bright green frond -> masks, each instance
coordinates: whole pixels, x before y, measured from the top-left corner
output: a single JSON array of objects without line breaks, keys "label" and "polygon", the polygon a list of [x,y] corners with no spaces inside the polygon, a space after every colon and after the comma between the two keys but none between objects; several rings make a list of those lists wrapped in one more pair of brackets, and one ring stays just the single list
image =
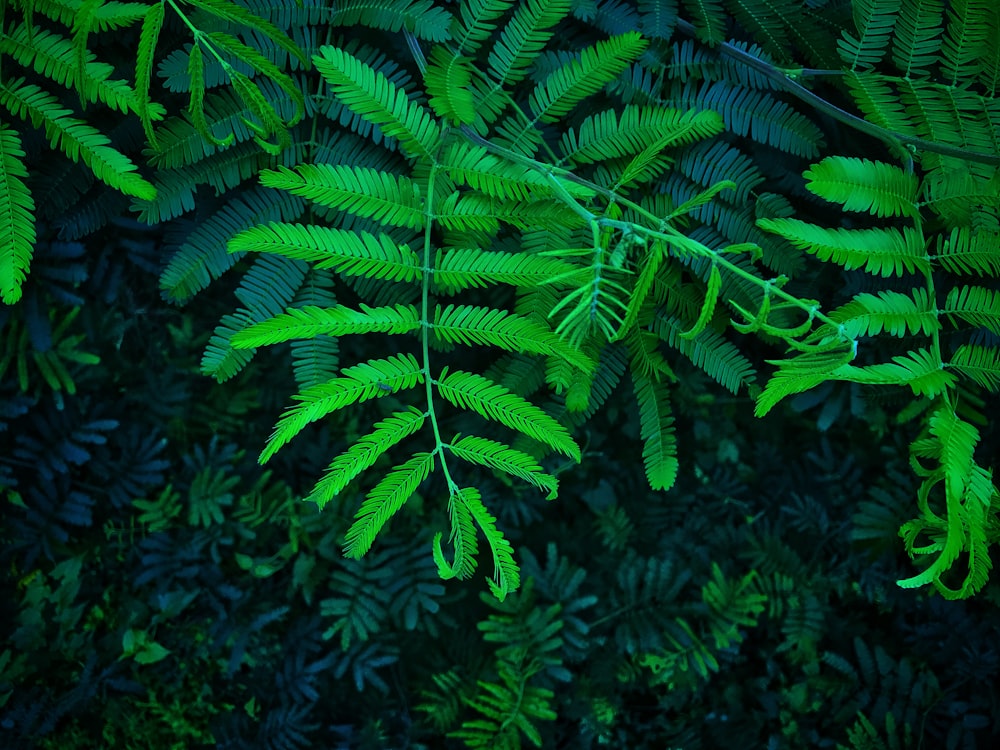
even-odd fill
[{"label": "bright green frond", "polygon": [[954,288],[949,292],[942,312],[948,315],[952,323],[956,324],[956,318],[974,326],[986,328],[995,334],[1000,334],[1000,292],[995,291],[981,287],[964,286]]},{"label": "bright green frond", "polygon": [[488,58],[490,74],[496,87],[520,82],[526,74],[528,69],[542,51],[553,33],[552,28],[570,13],[571,3],[567,0],[528,0],[518,4],[512,17],[502,31]]},{"label": "bright green frond", "polygon": [[398,245],[387,235],[374,236],[366,232],[357,233],[320,226],[271,222],[266,226],[258,226],[241,232],[228,241],[229,252],[249,251],[270,253],[316,263],[316,268],[331,268],[348,275],[359,275],[388,281],[411,281],[421,277],[419,257],[407,245]]},{"label": "bright green frond", "polygon": [[419,314],[414,306],[401,305],[373,308],[361,303],[359,311],[344,307],[328,308],[309,306],[288,309],[285,313],[242,330],[233,336],[231,343],[236,348],[251,348],[270,345],[295,339],[311,338],[317,336],[339,336],[381,332],[397,334],[417,330],[420,326]]},{"label": "bright green frond", "polygon": [[674,420],[666,385],[633,370],[632,374],[634,389],[640,416],[640,434],[644,444],[643,457],[646,474],[651,489],[667,491],[675,484],[679,466],[678,462]]},{"label": "bright green frond", "polygon": [[955,352],[951,360],[946,366],[954,370],[964,377],[969,379],[992,392],[1000,391],[1000,349],[975,345],[961,345]]},{"label": "bright green frond", "polygon": [[979,276],[1000,276],[1000,232],[985,230],[972,232],[969,227],[954,227],[947,238],[939,238],[939,248],[932,260],[947,271],[958,274],[973,274]]},{"label": "bright green frond", "polygon": [[956,385],[956,378],[954,374],[944,369],[939,357],[929,349],[923,348],[904,355],[893,357],[893,362],[862,367],[846,365],[838,369],[834,374],[836,378],[860,383],[884,385],[908,385],[916,396],[934,397]]},{"label": "bright green frond", "polygon": [[98,130],[82,121],[70,116],[71,112],[61,106],[55,97],[36,86],[21,79],[8,82],[0,82],[0,103],[18,116],[28,120],[35,126],[43,126],[47,136],[54,147],[59,149],[73,161],[83,161],[100,181],[125,194],[147,200],[155,199],[156,191],[151,184],[138,174],[136,165],[123,154],[111,147],[111,140]]},{"label": "bright green frond", "polygon": [[637,154],[657,143],[662,148],[671,145],[683,145],[721,133],[724,126],[721,116],[711,111],[683,111],[659,107],[627,106],[619,116],[613,109],[589,116],[581,124],[578,133],[570,127],[559,142],[565,159],[571,163],[582,164]]},{"label": "bright green frond", "polygon": [[[3,38],[5,54],[9,54],[23,66],[33,68],[36,72],[57,83],[78,92],[84,103],[100,102],[122,113],[138,112],[138,101],[135,93],[125,81],[110,78],[115,69],[107,63],[96,62],[93,54],[85,49],[82,70],[78,69],[79,62],[72,41],[46,29],[36,27],[32,29],[23,24],[13,27]],[[162,118],[162,108],[156,106],[152,112],[158,119]]]},{"label": "bright green frond", "polygon": [[928,336],[941,329],[941,325],[926,288],[914,288],[911,295],[893,291],[880,291],[875,295],[868,293],[857,294],[851,301],[830,313],[831,318],[844,326],[844,333],[851,338],[879,335],[884,329],[888,334],[899,337],[921,333]]},{"label": "bright green frond", "polygon": [[409,178],[359,166],[320,164],[300,164],[291,169],[280,167],[276,170],[264,170],[260,177],[261,184],[272,188],[286,190],[323,206],[343,210],[390,225],[418,229],[422,228],[425,219],[423,203],[417,184]]},{"label": "bright green frond", "polygon": [[464,499],[465,494],[470,490],[455,489],[449,494],[448,509],[450,521],[450,530],[449,541],[454,547],[454,561],[450,564],[446,562],[441,546],[441,532],[434,536],[432,551],[439,575],[443,579],[457,578],[466,580],[475,570],[478,551],[478,540],[472,515]]},{"label": "bright green frond", "polygon": [[447,400],[457,406],[474,411],[484,417],[501,423],[579,462],[580,450],[571,437],[565,427],[536,406],[502,386],[480,375],[459,371],[448,373],[446,367],[437,382],[438,392]]},{"label": "bright green frond", "polygon": [[355,515],[355,520],[345,535],[344,553],[347,557],[358,558],[364,555],[370,548],[377,535],[392,516],[400,509],[432,471],[434,467],[434,453],[422,452],[414,455],[409,460],[390,471],[368,494],[364,502]]},{"label": "bright green frond", "polygon": [[36,238],[34,217],[35,205],[31,195],[24,181],[29,175],[22,161],[25,155],[17,132],[5,125],[0,125],[0,298],[7,304],[13,304],[21,298],[21,286],[26,278]]},{"label": "bright green frond", "polygon": [[438,116],[444,118],[454,125],[464,125],[473,123],[476,118],[476,110],[470,86],[473,72],[473,59],[450,53],[443,45],[432,48],[424,74],[426,90],[430,97],[429,104]]},{"label": "bright green frond", "polygon": [[350,110],[379,127],[386,136],[396,138],[408,154],[433,161],[441,135],[438,126],[427,110],[407,97],[406,92],[387,79],[384,75],[344,50],[330,46],[323,46],[313,60],[316,67],[331,86],[334,93]]},{"label": "bright green frond", "polygon": [[[518,164],[489,153],[485,147],[470,144],[466,142],[456,142],[443,153],[442,164],[453,179],[465,183],[489,196],[505,200],[531,201],[552,195],[554,188],[549,178],[541,172],[526,165]],[[594,190],[573,181],[552,176],[567,193],[574,198],[586,200],[596,195]]]},{"label": "bright green frond", "polygon": [[638,32],[629,32],[598,43],[583,50],[580,55],[554,71],[529,95],[529,105],[536,118],[544,122],[555,122],[570,112],[582,99],[595,93],[617,76],[643,52],[647,43]]},{"label": "bright green frond", "polygon": [[558,259],[540,256],[488,251],[475,248],[460,248],[448,250],[438,250],[434,272],[434,280],[445,292],[454,293],[464,289],[486,287],[493,283],[502,283],[518,286],[531,287],[539,285],[548,279],[572,271],[574,266]]},{"label": "bright green frond", "polygon": [[411,406],[407,411],[397,412],[375,424],[372,432],[363,436],[331,462],[320,479],[305,500],[316,502],[321,508],[342,491],[357,476],[375,464],[378,459],[390,448],[416,432],[423,426],[426,415],[415,408]]},{"label": "bright green frond", "polygon": [[767,360],[771,364],[776,364],[778,368],[757,398],[755,409],[755,416],[763,417],[780,401],[790,395],[804,392],[831,379],[834,372],[847,365],[854,356],[850,347],[843,346],[833,350],[803,353],[786,360]]},{"label": "bright green frond", "polygon": [[510,351],[557,356],[586,371],[592,370],[595,364],[579,351],[567,345],[545,325],[535,319],[488,307],[464,305],[449,305],[443,309],[439,304],[435,310],[432,328],[433,335],[442,341],[472,345],[494,345]]},{"label": "bright green frond", "polygon": [[519,569],[513,557],[513,551],[510,544],[496,525],[496,519],[486,508],[481,499],[480,493],[475,488],[465,488],[459,491],[461,498],[484,535],[493,555],[494,571],[493,578],[488,580],[489,587],[498,600],[503,601],[508,594],[518,590],[520,583]]},{"label": "bright green frond", "polygon": [[895,216],[917,216],[916,202],[919,184],[917,176],[892,165],[865,159],[831,156],[814,165],[803,174],[807,181],[806,189],[827,200],[843,204],[846,210],[868,212],[878,217]]},{"label": "bright green frond", "polygon": [[395,391],[404,390],[423,382],[424,376],[420,365],[412,355],[395,355],[385,359],[373,359],[361,364],[343,369],[340,377],[306,389],[293,397],[297,404],[289,409],[282,415],[259,458],[260,463],[264,463],[279,449],[302,431],[305,426],[326,416],[333,412],[346,406],[379,397],[385,393],[385,388]]},{"label": "bright green frond", "polygon": [[448,446],[449,451],[465,461],[492,468],[523,480],[546,492],[546,500],[552,500],[557,497],[558,479],[544,472],[534,457],[498,442],[475,436],[456,436]]},{"label": "bright green frond", "polygon": [[904,227],[902,231],[890,229],[861,229],[855,230],[819,227],[797,219],[758,219],[756,225],[763,229],[781,235],[795,246],[815,255],[822,261],[834,261],[849,270],[863,267],[866,272],[883,276],[901,275],[905,272],[923,271],[927,269],[926,253],[921,234],[915,229]]},{"label": "bright green frond", "polygon": [[856,37],[844,30],[838,44],[838,51],[843,61],[853,70],[860,68],[865,69],[875,67],[885,55],[902,0],[855,0],[852,4],[855,27],[858,33]]}]

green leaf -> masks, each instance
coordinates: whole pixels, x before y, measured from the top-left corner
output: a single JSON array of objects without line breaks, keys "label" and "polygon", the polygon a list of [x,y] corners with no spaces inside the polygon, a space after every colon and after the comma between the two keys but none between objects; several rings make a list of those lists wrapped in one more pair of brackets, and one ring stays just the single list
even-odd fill
[{"label": "green leaf", "polygon": [[693,339],[703,331],[711,320],[722,284],[721,274],[716,264],[712,263],[709,280],[707,285],[705,299],[697,320],[690,330],[678,334],[684,339]]},{"label": "green leaf", "polygon": [[323,476],[316,484],[306,499],[316,502],[320,508],[336,496],[357,476],[369,468],[390,448],[416,432],[423,426],[426,415],[413,407],[406,411],[396,412],[375,424],[372,432],[363,436],[330,463]]},{"label": "green leaf", "polygon": [[557,497],[558,480],[554,476],[544,473],[534,457],[498,442],[475,436],[461,437],[457,435],[447,447],[451,453],[464,460],[494,469],[519,478],[534,485],[540,489],[547,492],[546,499],[551,501]]},{"label": "green leaf", "polygon": [[388,386],[395,390],[406,389],[423,382],[424,376],[420,365],[412,355],[395,355],[385,359],[374,359],[342,370],[342,376],[304,390],[292,398],[298,404],[287,410],[280,419],[259,458],[262,465],[279,449],[302,431],[305,426],[345,406],[369,400],[384,394],[382,387]]},{"label": "green leaf", "polygon": [[388,225],[421,230],[425,221],[425,209],[417,184],[408,178],[360,166],[320,164],[301,164],[291,169],[280,167],[276,170],[264,170],[260,177],[261,184],[267,187],[288,191],[323,206],[348,211],[358,216],[370,218]]},{"label": "green leaf", "polygon": [[366,232],[358,233],[314,225],[269,222],[238,233],[227,244],[229,252],[263,252],[316,263],[315,268],[331,268],[348,275],[359,275],[387,281],[412,281],[422,278],[419,257],[407,245],[397,245],[389,235],[374,236]]},{"label": "green leaf", "polygon": [[437,115],[446,119],[453,125],[468,125],[476,120],[476,110],[470,87],[472,79],[472,58],[450,53],[444,46],[438,45],[432,49],[424,75],[426,90],[430,97],[429,104]]},{"label": "green leaf", "polygon": [[929,270],[922,232],[910,227],[904,227],[900,230],[879,228],[865,229],[824,228],[796,219],[785,218],[777,219],[761,218],[756,223],[759,228],[781,235],[794,245],[813,254],[822,261],[831,261],[841,265],[848,270],[863,268],[867,272],[884,276],[900,276],[904,273],[924,272]]},{"label": "green leaf", "polygon": [[434,468],[434,453],[422,452],[416,454],[403,464],[396,467],[377,484],[368,494],[364,502],[355,515],[355,521],[348,530],[345,538],[344,551],[345,556],[357,559],[367,552],[380,531],[389,520],[413,494]]},{"label": "green leaf", "polygon": [[646,474],[651,489],[665,491],[670,489],[675,483],[679,467],[674,422],[667,387],[633,369],[632,375],[635,393],[640,415],[640,435],[644,443],[643,457]]},{"label": "green leaf", "polygon": [[579,448],[572,439],[565,427],[536,406],[502,386],[480,375],[459,371],[449,373],[445,367],[437,382],[438,392],[448,401],[463,408],[472,410],[488,419],[494,420],[528,436],[579,462],[581,457]]},{"label": "green leaf", "polygon": [[30,120],[35,127],[42,126],[53,147],[57,148],[73,161],[83,161],[91,170],[96,178],[124,194],[149,201],[156,197],[156,188],[138,174],[136,166],[124,155],[110,146],[111,142],[107,136],[84,122],[70,116],[70,111],[62,107],[54,96],[34,85],[25,83],[24,78],[0,82],[0,104],[18,116]]},{"label": "green leaf", "polygon": [[354,335],[374,332],[401,333],[416,330],[421,326],[417,308],[411,305],[401,305],[373,308],[361,303],[359,312],[342,306],[334,308],[324,308],[313,306],[290,308],[284,313],[236,332],[230,342],[237,350],[270,345],[290,340],[326,336]]},{"label": "green leaf", "polygon": [[349,109],[380,128],[385,135],[398,140],[406,153],[430,161],[434,161],[441,135],[439,128],[429,112],[408,98],[405,91],[389,80],[386,76],[344,50],[324,45],[313,59],[316,67],[331,86],[334,93]]},{"label": "green leaf", "polygon": [[457,491],[459,501],[463,502],[482,531],[493,555],[494,569],[493,578],[487,581],[492,592],[500,601],[504,600],[507,594],[517,590],[520,584],[519,568],[514,560],[511,545],[496,526],[496,518],[490,514],[483,503],[479,491],[473,488],[465,488]]},{"label": "green leaf", "polygon": [[555,122],[569,113],[580,101],[594,94],[617,76],[645,50],[647,43],[638,32],[628,32],[598,43],[581,51],[579,58],[572,59],[549,75],[529,96],[529,105],[537,120],[547,123]]},{"label": "green leaf", "polygon": [[513,352],[533,353],[560,357],[583,371],[592,371],[596,364],[578,350],[568,345],[551,331],[547,326],[535,319],[488,307],[465,305],[449,305],[443,308],[438,304],[435,309],[432,331],[435,338],[441,341],[471,345],[494,345]]},{"label": "green leaf", "polygon": [[916,205],[919,183],[916,175],[889,164],[857,158],[830,156],[813,165],[804,174],[807,189],[825,199],[842,204],[846,210],[868,212],[878,217],[895,216],[917,217],[919,212]]},{"label": "green leaf", "polygon": [[3,123],[0,127],[0,298],[7,304],[13,304],[21,298],[21,288],[28,271],[36,238],[34,218],[35,204],[24,180],[28,178],[28,172],[22,160],[25,156],[18,133]]}]

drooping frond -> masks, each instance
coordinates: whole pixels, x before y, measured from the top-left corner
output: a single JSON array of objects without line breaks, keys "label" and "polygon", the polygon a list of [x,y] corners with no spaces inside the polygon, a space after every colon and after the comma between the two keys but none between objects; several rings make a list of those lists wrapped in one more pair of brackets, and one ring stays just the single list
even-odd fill
[{"label": "drooping frond", "polygon": [[422,481],[428,477],[434,467],[435,453],[422,452],[414,455],[408,460],[391,471],[370,491],[355,516],[355,520],[347,532],[344,544],[344,554],[348,557],[359,558],[365,554],[382,528],[413,494]]},{"label": "drooping frond", "polygon": [[21,286],[26,277],[30,262],[36,237],[34,218],[35,203],[24,181],[29,175],[22,160],[25,156],[18,133],[4,124],[0,126],[0,298],[7,304],[13,304],[21,298]]},{"label": "drooping frond", "polygon": [[640,417],[640,433],[644,444],[643,457],[646,474],[651,490],[669,490],[675,483],[679,466],[678,462],[675,429],[669,398],[669,392],[654,379],[633,369],[632,376]]},{"label": "drooping frond", "polygon": [[51,143],[73,161],[83,161],[93,172],[98,179],[124,194],[147,200],[155,199],[156,191],[151,184],[138,174],[136,165],[123,154],[112,147],[110,139],[98,130],[78,119],[70,116],[71,112],[61,106],[56,98],[33,84],[27,84],[23,78],[0,83],[0,103],[18,116],[30,121],[35,126],[42,126]]}]

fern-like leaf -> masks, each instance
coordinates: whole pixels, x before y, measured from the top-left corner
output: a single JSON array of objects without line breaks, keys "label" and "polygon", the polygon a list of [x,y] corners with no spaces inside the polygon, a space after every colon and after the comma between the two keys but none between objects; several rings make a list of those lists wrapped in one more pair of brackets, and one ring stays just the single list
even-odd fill
[{"label": "fern-like leaf", "polygon": [[757,219],[757,226],[782,236],[794,245],[815,255],[822,261],[832,261],[850,270],[862,267],[867,272],[887,277],[927,270],[928,266],[922,234],[917,230],[906,226],[901,231],[881,228],[852,230],[840,228],[824,228],[796,219]]},{"label": "fern-like leaf", "polygon": [[345,406],[378,397],[383,394],[386,386],[395,391],[408,389],[423,381],[424,376],[420,365],[412,355],[395,355],[385,359],[370,360],[364,363],[342,369],[340,377],[319,385],[308,388],[292,398],[299,403],[288,409],[280,419],[259,458],[260,463],[266,462],[284,445],[301,432],[305,426]]},{"label": "fern-like leaf", "polygon": [[411,407],[407,411],[397,412],[376,423],[372,432],[363,436],[330,463],[323,475],[305,499],[316,502],[321,509],[357,476],[369,468],[390,448],[416,432],[423,426],[426,415],[415,408]]},{"label": "fern-like leaf", "polygon": [[374,236],[366,232],[357,233],[320,226],[271,222],[266,226],[258,226],[239,233],[228,242],[229,252],[255,251],[272,253],[290,258],[314,262],[317,268],[331,268],[348,275],[358,275],[390,281],[411,281],[420,278],[421,272],[418,256],[407,245],[398,245],[387,235]]},{"label": "fern-like leaf", "polygon": [[463,460],[492,468],[528,482],[547,492],[546,499],[551,501],[557,497],[558,480],[553,476],[544,473],[535,458],[501,443],[476,436],[463,437],[456,435],[448,446],[449,451]]},{"label": "fern-like leaf", "polygon": [[546,123],[555,122],[567,114],[584,98],[595,93],[624,70],[645,48],[647,43],[638,32],[630,32],[599,43],[582,51],[579,57],[570,59],[566,64],[552,72],[529,96],[529,105],[536,118]]},{"label": "fern-like leaf", "polygon": [[595,365],[581,352],[567,345],[546,326],[534,319],[505,311],[481,306],[449,305],[443,309],[438,305],[435,311],[432,331],[434,336],[442,341],[472,345],[493,345],[511,351],[557,356],[585,371],[592,371]]},{"label": "fern-like leaf", "polygon": [[428,102],[437,115],[444,118],[454,125],[468,125],[476,120],[476,110],[471,89],[473,59],[449,53],[444,46],[436,46],[431,52],[424,75],[426,89],[430,97]]},{"label": "fern-like leaf", "polygon": [[331,86],[333,91],[349,109],[381,129],[386,136],[396,138],[407,153],[433,161],[441,135],[438,126],[427,110],[407,97],[406,92],[387,79],[384,75],[344,50],[325,45],[313,59],[316,67]]},{"label": "fern-like leaf", "polygon": [[635,393],[640,415],[640,433],[644,444],[643,455],[646,476],[652,490],[669,490],[675,483],[678,470],[677,450],[674,423],[668,392],[665,385],[633,369],[632,375]]},{"label": "fern-like leaf", "polygon": [[852,4],[854,21],[858,34],[857,38],[845,30],[838,42],[838,51],[842,59],[852,70],[873,68],[878,65],[887,50],[888,42],[893,30],[902,0],[856,0]]},{"label": "fern-like leaf", "polygon": [[29,176],[22,160],[25,156],[18,133],[4,124],[0,126],[0,298],[7,304],[13,304],[20,299],[22,286],[28,270],[36,237],[34,218],[35,204],[24,180]]},{"label": "fern-like leaf", "polygon": [[276,170],[266,170],[261,173],[260,181],[264,186],[287,191],[329,208],[346,210],[359,216],[376,220],[385,224],[415,229],[421,229],[425,220],[423,202],[416,184],[408,178],[364,167],[323,164],[301,164],[291,169],[280,167]]},{"label": "fern-like leaf", "polygon": [[496,519],[486,508],[481,499],[480,493],[475,488],[465,488],[456,492],[467,508],[482,532],[493,555],[494,571],[492,579],[486,579],[491,591],[498,600],[503,601],[509,593],[516,591],[520,584],[519,568],[514,560],[511,545],[496,525]]},{"label": "fern-like leaf", "polygon": [[551,29],[570,13],[571,3],[566,0],[528,0],[518,4],[510,20],[502,31],[488,58],[489,70],[495,88],[520,82],[526,74],[529,67],[541,52],[553,33]]},{"label": "fern-like leaf", "polygon": [[891,335],[899,337],[921,333],[928,336],[941,329],[941,325],[926,288],[914,288],[911,295],[893,291],[880,291],[875,295],[868,293],[857,294],[851,301],[830,313],[830,317],[844,327],[844,333],[852,339],[862,336],[876,336],[884,330]]},{"label": "fern-like leaf", "polygon": [[356,335],[375,332],[399,334],[415,330],[420,327],[419,313],[415,307],[407,305],[373,308],[361,303],[359,311],[344,307],[324,308],[313,306],[290,308],[283,314],[241,330],[232,337],[231,342],[235,348],[251,348],[318,336]]},{"label": "fern-like leaf", "polygon": [[123,154],[111,147],[111,140],[98,130],[80,120],[70,116],[71,112],[61,106],[55,97],[32,84],[25,83],[24,78],[7,82],[0,82],[0,104],[19,116],[28,120],[37,127],[42,125],[52,144],[74,161],[83,161],[99,180],[124,194],[151,201],[156,195],[156,189],[137,173],[136,165]]},{"label": "fern-like leaf", "polygon": [[500,385],[480,375],[458,371],[449,374],[446,367],[437,382],[438,392],[447,400],[457,406],[474,411],[486,418],[499,422],[579,462],[581,456],[579,448],[571,438],[566,428],[538,407]]},{"label": "fern-like leaf", "polygon": [[434,468],[434,453],[421,452],[416,454],[404,463],[396,467],[379,482],[368,494],[355,516],[355,520],[346,533],[344,547],[344,555],[355,559],[363,556],[370,548],[374,540],[387,522],[413,494]]},{"label": "fern-like leaf", "polygon": [[807,183],[806,187],[815,194],[828,200],[843,204],[846,210],[868,212],[878,217],[895,216],[917,216],[916,200],[919,184],[916,176],[890,164],[865,159],[831,156],[814,165],[804,173]]}]

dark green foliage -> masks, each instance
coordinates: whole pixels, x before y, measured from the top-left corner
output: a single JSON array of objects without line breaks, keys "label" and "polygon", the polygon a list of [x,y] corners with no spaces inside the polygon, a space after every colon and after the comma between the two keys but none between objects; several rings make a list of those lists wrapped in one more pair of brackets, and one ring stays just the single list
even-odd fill
[{"label": "dark green foliage", "polygon": [[[1000,15],[986,0],[827,0],[344,2],[248,0],[12,0],[0,11],[0,201],[0,553],[6,619],[0,657],[0,735],[8,748],[283,748],[592,747],[987,748],[997,744],[997,586],[990,578],[1000,502],[994,478],[1000,331],[996,109]],[[467,579],[483,561],[488,589]]]}]

